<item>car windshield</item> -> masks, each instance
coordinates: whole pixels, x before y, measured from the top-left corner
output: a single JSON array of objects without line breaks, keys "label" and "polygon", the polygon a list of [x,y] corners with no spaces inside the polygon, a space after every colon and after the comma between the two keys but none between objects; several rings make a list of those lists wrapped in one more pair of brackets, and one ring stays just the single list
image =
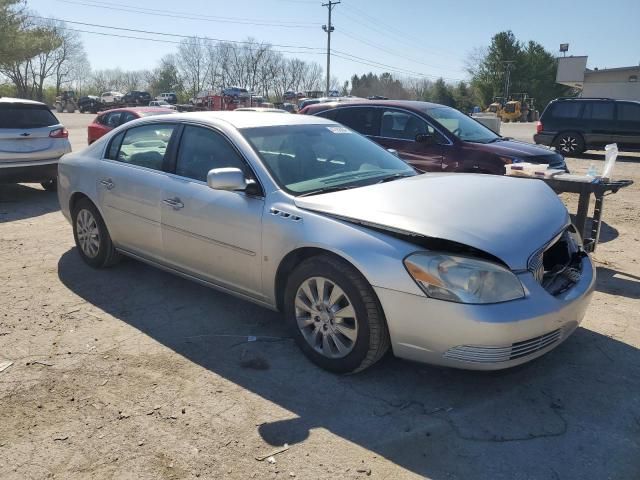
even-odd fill
[{"label": "car windshield", "polygon": [[400,159],[361,135],[345,127],[335,124],[319,124],[317,125],[290,125],[248,128],[241,131],[265,164],[280,186],[293,195],[320,193],[331,190],[363,186],[390,179],[416,175],[415,171]]},{"label": "car windshield", "polygon": [[60,123],[46,105],[11,103],[0,104],[0,128],[7,129],[17,129],[38,128],[56,125]]},{"label": "car windshield", "polygon": [[501,137],[488,128],[464,114],[455,109],[447,107],[427,108],[428,114],[450,132],[463,141],[478,143],[490,143],[495,141]]}]

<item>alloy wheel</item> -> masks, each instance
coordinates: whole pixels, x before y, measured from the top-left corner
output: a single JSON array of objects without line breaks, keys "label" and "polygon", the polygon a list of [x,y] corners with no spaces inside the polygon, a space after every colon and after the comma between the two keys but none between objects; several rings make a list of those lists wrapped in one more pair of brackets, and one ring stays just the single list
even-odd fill
[{"label": "alloy wheel", "polygon": [[100,234],[97,222],[93,214],[88,209],[83,209],[78,212],[76,222],[76,232],[79,245],[85,255],[90,258],[94,258],[98,255],[100,244]]},{"label": "alloy wheel", "polygon": [[562,137],[559,141],[560,148],[563,152],[570,153],[575,152],[578,148],[578,139],[575,137],[567,135]]},{"label": "alloy wheel", "polygon": [[358,334],[358,320],[353,304],[344,291],[335,282],[323,277],[312,277],[305,280],[298,288],[295,299],[295,314],[298,327],[307,342],[315,351],[328,358],[342,358],[348,355],[355,346]]}]

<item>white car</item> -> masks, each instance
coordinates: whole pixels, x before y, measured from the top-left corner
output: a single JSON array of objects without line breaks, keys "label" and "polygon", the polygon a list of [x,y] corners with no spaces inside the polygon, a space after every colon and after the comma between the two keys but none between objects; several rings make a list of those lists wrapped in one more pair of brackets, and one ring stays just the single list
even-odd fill
[{"label": "white car", "polygon": [[177,103],[177,97],[175,93],[173,92],[164,92],[166,93],[162,93],[155,97],[155,100],[162,101],[164,101],[168,103],[173,104]]},{"label": "white car", "polygon": [[165,101],[161,100],[154,100],[149,103],[149,107],[159,107],[172,109],[177,111],[177,107],[174,105],[170,104]]},{"label": "white car", "polygon": [[56,187],[58,160],[62,155],[71,152],[71,147],[68,137],[68,132],[51,111],[49,107],[43,103],[29,100],[5,97],[0,97],[0,183],[39,182],[46,190],[54,191]]},{"label": "white car", "polygon": [[108,91],[110,92],[105,92],[101,94],[101,101],[106,104],[110,104],[120,102],[124,96],[124,94],[120,92],[114,91]]}]

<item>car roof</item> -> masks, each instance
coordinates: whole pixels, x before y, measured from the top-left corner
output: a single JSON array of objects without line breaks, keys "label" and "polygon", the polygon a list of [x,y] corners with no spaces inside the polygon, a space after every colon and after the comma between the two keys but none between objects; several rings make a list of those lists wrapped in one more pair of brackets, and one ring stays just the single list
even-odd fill
[{"label": "car roof", "polygon": [[[319,117],[304,115],[284,115],[278,112],[260,112],[244,111],[240,112],[228,111],[210,111],[206,112],[193,112],[177,113],[171,116],[171,120],[189,120],[201,122],[208,122],[223,121],[238,129],[258,127],[274,126],[324,124],[329,125],[335,124],[335,122]],[[148,121],[155,121],[162,122],[167,120],[155,117],[151,117]]]},{"label": "car roof", "polygon": [[18,103],[36,105],[41,105],[46,106],[46,104],[42,102],[31,100],[18,98],[8,97],[0,97],[0,103]]},{"label": "car roof", "polygon": [[171,109],[163,107],[121,107],[123,108],[118,108],[106,110],[100,114],[115,112],[128,112],[134,113],[157,112],[165,112],[172,113],[175,111]]},{"label": "car roof", "polygon": [[310,105],[309,108],[313,111],[337,107],[344,107],[365,105],[368,106],[379,106],[403,108],[415,110],[423,112],[427,109],[432,108],[438,108],[445,107],[450,108],[445,105],[430,102],[410,100],[371,100],[364,99],[358,100],[336,102],[329,102]]}]

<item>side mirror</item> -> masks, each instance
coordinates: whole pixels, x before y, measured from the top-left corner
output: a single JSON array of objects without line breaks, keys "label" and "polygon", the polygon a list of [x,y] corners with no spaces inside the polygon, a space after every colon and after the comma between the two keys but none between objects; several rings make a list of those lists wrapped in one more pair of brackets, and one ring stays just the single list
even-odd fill
[{"label": "side mirror", "polygon": [[393,155],[397,157],[399,157],[399,154],[397,150],[392,148],[388,148],[387,151]]},{"label": "side mirror", "polygon": [[420,133],[416,135],[415,140],[418,143],[423,143],[427,144],[432,145],[437,143],[436,137],[432,134],[428,133]]},{"label": "side mirror", "polygon": [[207,185],[211,188],[216,190],[237,191],[245,191],[247,184],[244,173],[239,168],[219,168],[210,170],[207,175]]}]

